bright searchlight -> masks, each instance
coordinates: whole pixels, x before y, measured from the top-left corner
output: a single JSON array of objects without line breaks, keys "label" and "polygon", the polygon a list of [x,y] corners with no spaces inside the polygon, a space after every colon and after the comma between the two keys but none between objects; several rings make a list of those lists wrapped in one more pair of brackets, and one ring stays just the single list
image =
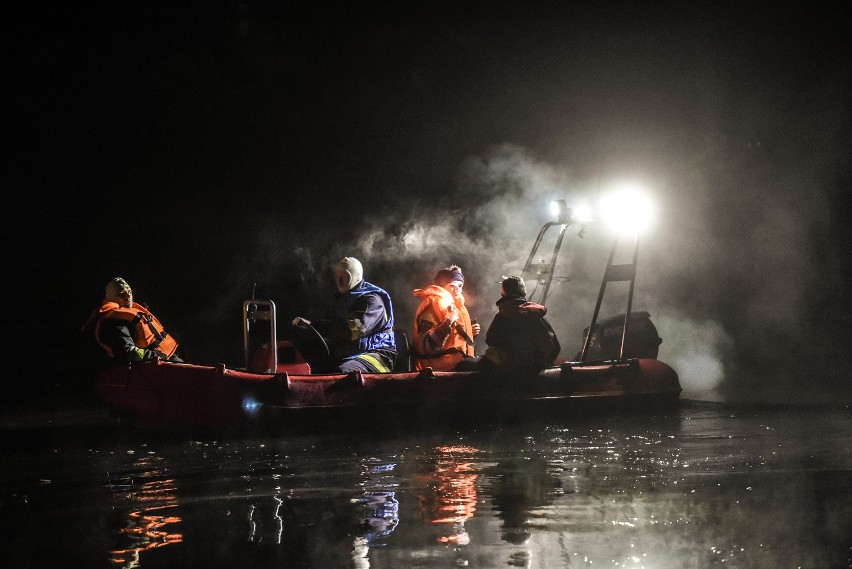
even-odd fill
[{"label": "bright searchlight", "polygon": [[582,203],[574,206],[572,215],[574,222],[582,224],[589,224],[595,221],[594,209],[588,203]]},{"label": "bright searchlight", "polygon": [[572,223],[572,210],[567,205],[565,200],[560,199],[550,202],[550,208],[551,214],[555,217],[558,223],[567,224]]},{"label": "bright searchlight", "polygon": [[647,193],[636,187],[623,187],[601,197],[600,204],[601,221],[613,230],[619,233],[629,235],[641,233],[647,229],[653,222],[655,215],[655,208]]}]

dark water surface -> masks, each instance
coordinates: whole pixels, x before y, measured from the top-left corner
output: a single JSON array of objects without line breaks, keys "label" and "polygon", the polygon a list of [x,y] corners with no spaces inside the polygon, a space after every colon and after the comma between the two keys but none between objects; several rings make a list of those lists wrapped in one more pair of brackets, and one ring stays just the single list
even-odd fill
[{"label": "dark water surface", "polygon": [[64,409],[47,416],[8,416],[3,424],[0,512],[0,567],[247,567],[386,568],[529,567],[698,568],[709,567],[826,568],[852,567],[852,418],[848,406],[740,406],[685,400],[681,409],[662,416],[611,416],[507,427],[485,426],[462,431],[440,428],[390,433],[345,430],[334,434],[213,439],[151,433],[120,425],[91,409]]}]

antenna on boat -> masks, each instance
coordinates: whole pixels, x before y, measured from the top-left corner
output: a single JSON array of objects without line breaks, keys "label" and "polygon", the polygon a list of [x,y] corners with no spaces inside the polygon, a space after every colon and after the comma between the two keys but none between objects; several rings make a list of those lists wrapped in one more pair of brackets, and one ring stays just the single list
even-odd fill
[{"label": "antenna on boat", "polygon": [[251,304],[247,301],[246,305],[248,306],[246,316],[246,330],[249,330],[251,323],[255,321],[255,316],[257,309],[257,305],[252,303],[256,297],[256,289],[257,283],[255,282],[252,287]]},{"label": "antenna on boat", "polygon": [[246,369],[249,369],[250,361],[249,363],[251,345],[249,340],[252,326],[258,319],[258,305],[255,301],[256,297],[256,289],[257,283],[253,282],[252,289],[251,299],[244,302],[243,307],[244,346],[244,356]]}]

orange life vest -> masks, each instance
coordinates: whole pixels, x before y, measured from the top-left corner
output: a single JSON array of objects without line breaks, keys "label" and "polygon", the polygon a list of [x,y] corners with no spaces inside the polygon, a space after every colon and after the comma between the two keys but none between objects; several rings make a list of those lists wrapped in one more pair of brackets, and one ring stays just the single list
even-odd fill
[{"label": "orange life vest", "polygon": [[[462,335],[456,330],[459,326],[472,340],[473,334],[471,320],[467,309],[464,304],[463,296],[457,303],[447,290],[434,284],[421,289],[414,290],[412,295],[423,299],[416,312],[414,320],[414,367],[419,370],[429,366],[435,370],[451,370],[465,356],[474,356],[474,346],[468,344]],[[430,310],[435,316],[439,325],[447,318],[450,306],[454,306],[459,314],[456,326],[452,328],[442,349],[437,353],[429,353],[423,345],[423,339],[417,328],[417,323],[423,313]]]},{"label": "orange life vest", "polygon": [[148,349],[156,352],[166,359],[174,355],[179,345],[172,335],[167,333],[161,324],[153,314],[141,305],[134,303],[132,308],[123,308],[114,302],[105,302],[99,309],[98,325],[95,330],[95,336],[98,343],[111,357],[113,356],[111,348],[100,340],[100,324],[103,319],[113,319],[126,321],[130,325],[136,348]]}]

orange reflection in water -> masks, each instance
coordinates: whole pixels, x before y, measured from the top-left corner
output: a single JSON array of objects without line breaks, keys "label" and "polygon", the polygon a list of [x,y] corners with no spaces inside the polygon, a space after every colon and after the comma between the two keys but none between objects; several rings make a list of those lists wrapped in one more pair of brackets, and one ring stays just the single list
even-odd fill
[{"label": "orange reflection in water", "polygon": [[445,524],[449,526],[449,533],[440,536],[436,539],[441,543],[465,545],[469,543],[469,537],[463,524],[474,516],[478,497],[476,483],[479,475],[477,463],[471,458],[481,451],[473,447],[457,445],[439,447],[435,449],[437,454],[432,472],[420,476],[429,491],[419,495],[421,517],[432,524]]},{"label": "orange reflection in water", "polygon": [[[183,535],[166,527],[181,522],[181,517],[173,514],[178,505],[175,490],[175,480],[169,477],[168,470],[162,458],[149,456],[138,459],[135,464],[141,472],[124,480],[122,484],[111,484],[114,500],[125,505],[129,510],[123,520],[124,526],[116,530],[116,536],[121,545],[110,551],[110,562],[115,566],[129,569],[140,565],[140,554],[145,551],[183,541]],[[146,481],[136,487],[136,477]]]}]

